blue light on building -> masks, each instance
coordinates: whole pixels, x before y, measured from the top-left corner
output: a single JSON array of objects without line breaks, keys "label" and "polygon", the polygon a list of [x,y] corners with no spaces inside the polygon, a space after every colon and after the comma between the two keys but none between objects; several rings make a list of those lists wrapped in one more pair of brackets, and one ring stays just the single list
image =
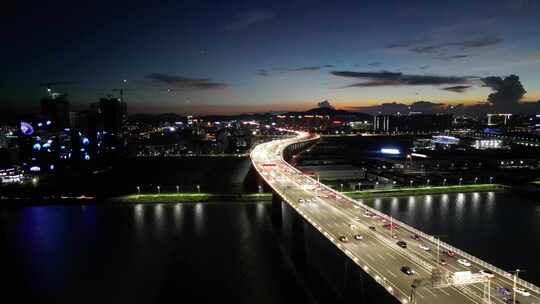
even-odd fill
[{"label": "blue light on building", "polygon": [[33,134],[34,133],[34,129],[33,128],[29,123],[25,122],[21,122],[20,125],[20,130],[24,135],[28,135],[28,136]]},{"label": "blue light on building", "polygon": [[41,145],[40,143],[36,143],[33,145],[33,149],[37,151],[40,151],[41,149]]}]

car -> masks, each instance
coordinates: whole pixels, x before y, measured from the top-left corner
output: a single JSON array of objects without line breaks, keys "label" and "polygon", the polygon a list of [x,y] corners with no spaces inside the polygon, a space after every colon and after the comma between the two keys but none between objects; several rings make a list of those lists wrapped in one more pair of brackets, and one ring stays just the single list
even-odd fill
[{"label": "car", "polygon": [[493,272],[489,270],[485,270],[483,269],[479,271],[481,272],[480,273],[485,275],[489,277],[489,278],[493,278],[495,276]]},{"label": "car", "polygon": [[402,266],[400,269],[402,272],[408,275],[413,275],[415,274],[414,270],[413,270],[408,266]]},{"label": "car", "polygon": [[447,265],[447,264],[446,260],[442,259],[440,259],[439,264],[443,266]]},{"label": "car", "polygon": [[456,254],[454,254],[456,253],[450,250],[446,250],[445,253],[447,256],[451,257],[455,257]]},{"label": "car", "polygon": [[416,234],[412,234],[414,235],[411,235],[411,238],[415,240],[420,240],[420,236]]},{"label": "car", "polygon": [[392,236],[392,238],[397,239],[399,238],[397,234],[394,233]]},{"label": "car", "polygon": [[364,212],[363,216],[366,217],[370,218],[374,215],[373,214],[367,211],[365,212]]},{"label": "car", "polygon": [[357,229],[357,226],[353,224],[350,224],[348,225],[351,230],[353,230]]},{"label": "car", "polygon": [[514,301],[512,297],[505,297],[504,299],[503,297],[503,302],[509,304],[520,304],[520,302],[521,301],[517,300]]},{"label": "car", "polygon": [[522,288],[518,287],[517,287],[513,290],[517,293],[523,296],[527,297],[531,295],[530,292]]},{"label": "car", "polygon": [[407,248],[407,245],[405,241],[401,240],[396,243],[396,244],[401,247],[403,248]]},{"label": "car", "polygon": [[369,229],[374,230],[375,230],[377,229],[373,226],[369,226]]},{"label": "car", "polygon": [[339,240],[344,243],[347,243],[349,240],[346,236],[342,235],[343,236],[339,236]]},{"label": "car", "polygon": [[498,292],[504,296],[510,296],[511,294],[511,292],[509,288],[502,287],[498,287],[497,290]]},{"label": "car", "polygon": [[471,265],[471,263],[465,259],[458,259],[457,262],[462,265],[468,267],[472,266]]},{"label": "car", "polygon": [[365,238],[363,236],[359,234],[355,234],[354,237],[355,240],[362,240]]},{"label": "car", "polygon": [[420,244],[419,247],[425,251],[430,251],[430,248],[427,246],[423,244]]},{"label": "car", "polygon": [[300,203],[304,203],[306,201],[302,198],[301,198],[297,201]]}]

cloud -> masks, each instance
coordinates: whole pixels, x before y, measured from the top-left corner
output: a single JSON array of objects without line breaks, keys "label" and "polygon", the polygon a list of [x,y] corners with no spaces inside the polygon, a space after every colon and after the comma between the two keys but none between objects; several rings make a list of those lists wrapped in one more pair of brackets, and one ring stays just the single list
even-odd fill
[{"label": "cloud", "polygon": [[445,90],[454,92],[458,93],[462,93],[471,88],[473,86],[467,85],[461,85],[459,86],[453,86],[442,88],[442,90]]},{"label": "cloud", "polygon": [[159,73],[153,73],[146,76],[146,78],[158,83],[164,84],[173,89],[182,90],[203,90],[222,89],[228,86],[226,83],[214,82],[207,78],[197,79],[189,78],[175,75]]},{"label": "cloud", "polygon": [[265,69],[259,69],[257,73],[260,76],[266,77],[269,76],[269,71]]},{"label": "cloud", "polygon": [[242,12],[236,15],[233,21],[225,25],[225,30],[230,31],[236,31],[244,29],[250,26],[263,21],[269,20],[274,18],[276,14],[272,11],[257,9],[258,10],[253,10]]},{"label": "cloud", "polygon": [[488,95],[488,100],[492,105],[500,107],[514,106],[517,105],[526,92],[522,85],[518,76],[514,75],[511,75],[504,78],[496,76],[485,77],[481,79],[485,86],[490,88],[495,92]]},{"label": "cloud", "polygon": [[320,70],[324,68],[330,68],[334,67],[334,65],[326,64],[327,65],[317,66],[302,67],[296,68],[288,69],[289,72],[306,71],[311,71]]},{"label": "cloud", "polygon": [[477,39],[457,41],[444,42],[432,44],[421,43],[419,44],[411,44],[410,46],[415,45],[417,46],[408,49],[412,52],[422,54],[429,53],[434,53],[438,52],[443,49],[447,48],[452,47],[456,48],[460,50],[466,50],[501,44],[503,40],[500,36],[496,35],[494,36],[485,36]]},{"label": "cloud", "polygon": [[369,65],[367,66],[376,67],[377,67],[381,65],[381,62],[372,62],[367,64]]},{"label": "cloud", "polygon": [[450,61],[458,59],[463,59],[469,57],[468,55],[458,55],[444,56],[445,55],[438,57],[443,60]]},{"label": "cloud", "polygon": [[349,78],[360,79],[364,82],[355,83],[345,86],[345,88],[350,87],[368,87],[391,86],[406,86],[429,85],[442,85],[463,84],[467,84],[476,77],[468,76],[451,76],[429,75],[424,75],[404,74],[400,72],[391,72],[387,71],[373,72],[336,71],[335,71],[331,71],[330,73],[335,76]]}]

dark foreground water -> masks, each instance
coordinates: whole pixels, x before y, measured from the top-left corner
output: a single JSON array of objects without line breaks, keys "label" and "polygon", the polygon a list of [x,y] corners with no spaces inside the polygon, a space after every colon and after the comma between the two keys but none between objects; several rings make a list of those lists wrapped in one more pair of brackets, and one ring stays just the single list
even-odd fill
[{"label": "dark foreground water", "polygon": [[512,270],[517,268],[526,270],[519,275],[535,284],[540,286],[540,209],[539,198],[526,198],[507,192],[481,192],[473,193],[391,197],[365,200],[367,204],[425,232],[434,235],[442,235],[441,239],[455,246],[503,269]]},{"label": "dark foreground water", "polygon": [[296,303],[309,302],[306,294],[277,244],[264,203],[249,203],[245,204],[225,203],[218,204],[200,203],[196,204],[163,204],[137,205],[39,206],[0,210],[0,272],[3,278],[2,299],[17,299],[17,302],[55,303],[172,303]]}]

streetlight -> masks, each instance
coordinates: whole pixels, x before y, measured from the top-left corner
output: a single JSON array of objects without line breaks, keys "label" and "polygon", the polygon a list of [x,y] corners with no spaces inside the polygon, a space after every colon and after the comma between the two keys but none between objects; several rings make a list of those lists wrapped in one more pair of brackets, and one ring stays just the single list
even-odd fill
[{"label": "streetlight", "polygon": [[517,303],[516,302],[516,289],[517,281],[519,273],[519,272],[523,272],[523,270],[517,269],[514,271],[513,282],[513,304]]},{"label": "streetlight", "polygon": [[414,186],[413,185],[413,180],[410,180],[410,187]]},{"label": "streetlight", "polygon": [[478,180],[478,177],[475,177],[474,182],[476,184]]},{"label": "streetlight", "polygon": [[443,186],[447,185],[446,184],[447,179],[445,177],[443,180]]},{"label": "streetlight", "polygon": [[358,184],[358,189],[360,192],[362,184],[360,181]]},{"label": "streetlight", "polygon": [[159,185],[155,188],[157,188],[157,193],[160,194],[160,186]]},{"label": "streetlight", "polygon": [[176,185],[176,193],[178,194],[180,189],[178,188],[180,188],[179,185]]},{"label": "streetlight", "polygon": [[195,186],[197,187],[197,190],[199,194],[200,192],[200,185]]},{"label": "streetlight", "polygon": [[491,185],[493,182],[493,177],[491,177],[489,179]]},{"label": "streetlight", "polygon": [[463,184],[462,183],[463,178],[460,177],[459,180],[459,185]]},{"label": "streetlight", "polygon": [[140,195],[141,194],[140,187],[141,186],[138,186],[136,187],[138,195]]},{"label": "streetlight", "polygon": [[262,193],[262,187],[260,184],[258,187],[258,192],[261,193]]},{"label": "streetlight", "polygon": [[343,184],[340,184],[340,192],[343,192]]},{"label": "streetlight", "polygon": [[427,179],[427,186],[431,185],[430,184],[430,179]]}]

